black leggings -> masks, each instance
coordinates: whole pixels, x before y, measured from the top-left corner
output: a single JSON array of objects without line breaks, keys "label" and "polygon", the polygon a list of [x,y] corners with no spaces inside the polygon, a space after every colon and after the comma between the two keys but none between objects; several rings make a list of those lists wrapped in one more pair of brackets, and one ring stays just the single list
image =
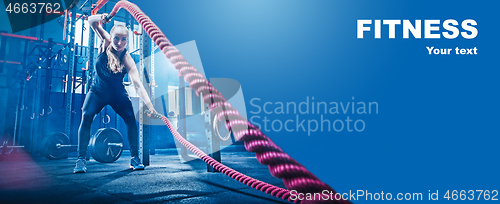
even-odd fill
[{"label": "black leggings", "polygon": [[132,104],[130,99],[125,91],[117,93],[110,92],[98,93],[91,90],[87,95],[82,110],[82,120],[79,129],[79,146],[78,144],[79,157],[85,157],[90,138],[91,125],[96,114],[98,114],[106,105],[110,105],[117,114],[121,116],[127,126],[128,139],[130,146],[131,156],[138,156],[138,130],[133,110]]}]

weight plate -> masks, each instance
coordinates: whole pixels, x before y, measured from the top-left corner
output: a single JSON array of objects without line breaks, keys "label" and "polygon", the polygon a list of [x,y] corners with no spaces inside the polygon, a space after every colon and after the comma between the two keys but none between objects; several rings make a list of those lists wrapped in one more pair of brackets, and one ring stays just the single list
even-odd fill
[{"label": "weight plate", "polygon": [[65,148],[57,147],[57,144],[63,145],[67,145],[69,144],[69,140],[68,136],[64,133],[60,132],[56,132],[49,135],[49,136],[44,139],[42,143],[45,148],[43,153],[46,158],[52,160],[56,160],[64,158],[67,158],[68,148]]},{"label": "weight plate", "polygon": [[[116,129],[112,128],[102,128],[97,131],[93,136],[90,142],[90,152],[93,158],[97,161],[103,163],[111,163],[117,160],[121,156],[123,149],[123,140],[122,136]],[[118,145],[112,145],[114,144],[120,144]]]}]

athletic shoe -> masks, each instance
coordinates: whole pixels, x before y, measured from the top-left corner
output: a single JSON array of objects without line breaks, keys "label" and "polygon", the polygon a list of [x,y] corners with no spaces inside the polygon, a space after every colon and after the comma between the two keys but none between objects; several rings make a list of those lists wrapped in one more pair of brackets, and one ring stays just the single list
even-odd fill
[{"label": "athletic shoe", "polygon": [[76,165],[74,169],[74,173],[85,173],[87,169],[86,166],[86,162],[84,158],[78,158],[77,163],[76,161]]},{"label": "athletic shoe", "polygon": [[130,168],[132,168],[134,170],[144,170],[145,167],[141,162],[138,156],[135,156],[131,158],[131,164]]}]

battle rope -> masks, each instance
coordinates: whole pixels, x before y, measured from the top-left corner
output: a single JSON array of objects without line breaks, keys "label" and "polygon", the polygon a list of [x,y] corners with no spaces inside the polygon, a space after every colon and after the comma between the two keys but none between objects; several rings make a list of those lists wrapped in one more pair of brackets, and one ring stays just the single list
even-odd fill
[{"label": "battle rope", "polygon": [[[278,197],[280,197],[285,200],[291,201],[290,196],[290,191],[255,179],[251,177],[245,175],[222,164],[217,161],[209,156],[198,148],[189,142],[180,135],[175,128],[165,116],[162,116],[161,120],[162,119],[168,127],[178,141],[187,148],[194,153],[205,162],[213,167],[219,171],[238,181],[251,187],[271,195]],[[297,198],[296,203],[299,201]]]},{"label": "battle rope", "polygon": [[[236,140],[244,140],[244,145],[247,151],[256,153],[257,160],[262,164],[268,165],[270,173],[275,177],[282,179],[284,184],[287,189],[295,190],[300,193],[312,193],[322,193],[325,189],[330,193],[336,194],[333,188],[322,182],[303,166],[288,155],[257,128],[240,115],[236,109],[230,105],[218,90],[214,87],[197,71],[195,67],[189,64],[181,54],[171,43],[157,26],[136,5],[125,0],[121,0],[114,7],[109,16],[114,16],[121,8],[125,8],[139,23],[155,43],[179,72],[179,76],[183,76],[184,79],[199,97],[201,93],[205,103],[209,104],[209,109],[218,116],[218,120],[225,121],[226,128],[233,131]],[[216,169],[235,179],[248,185],[272,195],[290,201],[291,193],[289,190],[282,189],[246,176],[219,163],[210,157],[181,137],[166,117],[163,116],[162,119],[176,138],[185,146],[200,157],[204,161],[211,165]],[[326,197],[318,198],[314,196],[313,200],[304,200],[303,203],[321,203],[325,202],[338,203],[351,203],[350,201],[342,199],[338,200],[324,200]],[[294,201],[299,203],[299,198]]]}]

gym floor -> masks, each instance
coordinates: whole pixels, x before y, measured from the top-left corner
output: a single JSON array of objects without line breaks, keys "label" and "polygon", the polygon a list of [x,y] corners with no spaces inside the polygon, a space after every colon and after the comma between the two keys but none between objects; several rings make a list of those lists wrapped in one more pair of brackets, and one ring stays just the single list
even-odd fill
[{"label": "gym floor", "polygon": [[[290,203],[249,187],[221,173],[213,173],[207,172],[207,165],[199,159],[188,162],[182,162],[175,148],[174,149],[156,150],[156,154],[151,156],[151,165],[142,171],[133,171],[129,169],[130,159],[130,152],[124,151],[123,155],[114,163],[100,163],[92,159],[87,164],[87,173],[81,174],[73,174],[76,157],[59,160],[49,160],[44,157],[31,158],[28,154],[18,153],[7,156],[0,164],[0,203],[141,203]],[[259,164],[254,153],[247,152],[241,147],[223,149],[221,156],[223,164],[240,172],[265,182],[284,188],[282,181],[270,175],[267,166]]]}]

